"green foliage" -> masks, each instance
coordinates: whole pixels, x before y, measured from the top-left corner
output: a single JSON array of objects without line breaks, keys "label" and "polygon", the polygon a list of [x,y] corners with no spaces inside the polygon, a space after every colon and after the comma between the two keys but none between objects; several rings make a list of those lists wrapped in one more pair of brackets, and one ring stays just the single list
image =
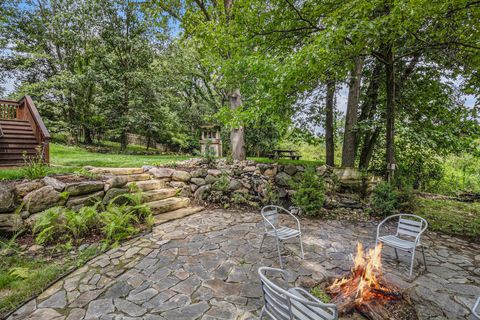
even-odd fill
[{"label": "green foliage", "polygon": [[46,289],[51,282],[72,268],[81,266],[99,252],[97,246],[91,246],[77,254],[60,259],[45,258],[39,257],[32,258],[32,256],[19,253],[13,255],[5,256],[0,259],[0,289],[2,292],[2,299],[0,299],[0,316],[5,316],[7,312],[15,309],[28,299],[39,294]]},{"label": "green foliage", "polygon": [[472,203],[455,201],[453,200],[429,199],[418,198],[417,201],[418,204],[414,214],[420,215],[428,221],[429,225],[429,230],[437,231],[454,236],[467,237],[471,238],[474,242],[480,240],[480,203],[476,202]]},{"label": "green foliage", "polygon": [[32,156],[28,156],[25,154],[23,154],[24,167],[22,168],[24,176],[30,179],[36,179],[44,177],[48,171],[48,166],[44,162],[42,156],[42,152],[41,148],[37,148],[37,155]]},{"label": "green foliage", "polygon": [[298,182],[292,182],[293,186],[296,191],[292,198],[293,204],[301,209],[304,214],[308,216],[318,216],[323,206],[325,199],[325,185],[323,180],[316,172],[315,167],[307,167],[304,172],[301,178]]},{"label": "green foliage", "polygon": [[322,289],[318,286],[315,286],[315,287],[311,289],[311,294],[315,296],[317,298],[324,303],[329,303],[331,299],[329,295]]},{"label": "green foliage", "polygon": [[212,184],[212,189],[213,191],[226,192],[229,190],[229,186],[230,180],[228,174],[224,173],[222,173],[220,177]]},{"label": "green foliage", "polygon": [[63,215],[64,208],[60,207],[54,207],[47,210],[41,213],[39,218],[35,223],[32,231],[35,236],[36,243],[42,245],[53,241],[58,239],[64,235],[65,229],[65,223]]},{"label": "green foliage", "polygon": [[388,216],[396,213],[400,211],[408,213],[412,213],[415,209],[416,205],[416,198],[412,188],[407,185],[402,185],[397,189],[394,184],[386,182],[380,182],[375,188],[371,196],[370,203],[376,214],[384,216]]},{"label": "green foliage", "polygon": [[124,239],[132,236],[138,233],[138,229],[134,225],[139,223],[139,220],[137,216],[125,206],[108,205],[106,209],[100,216],[100,220],[103,226],[101,228],[102,232],[104,235],[107,242],[113,243],[117,243]]},{"label": "green foliage", "polygon": [[207,142],[205,146],[205,150],[203,154],[202,155],[202,159],[203,163],[209,166],[213,166],[215,163],[215,151],[211,148],[211,144],[210,141],[207,140]]},{"label": "green foliage", "polygon": [[[105,237],[105,242],[115,244],[138,233],[140,229],[136,226],[144,221],[148,228],[152,227],[154,223],[153,216],[149,207],[142,203],[142,196],[140,192],[132,194],[122,194],[112,199],[105,209],[100,213],[99,218],[102,225],[101,230]],[[117,205],[118,200],[122,200],[123,205]]]},{"label": "green foliage", "polygon": [[100,202],[92,206],[84,206],[77,212],[68,209],[64,211],[65,225],[67,232],[71,234],[74,240],[77,241],[84,236],[93,230],[97,228],[99,220],[97,208],[100,204]]},{"label": "green foliage", "polygon": [[278,192],[275,189],[273,185],[270,181],[267,181],[264,186],[262,201],[265,204],[271,204],[275,205],[279,204],[280,200]]},{"label": "green foliage", "polygon": [[14,267],[9,270],[9,274],[17,278],[24,279],[26,279],[30,277],[31,276],[31,272],[29,268],[21,267]]},{"label": "green foliage", "polygon": [[96,179],[98,178],[98,174],[92,172],[83,168],[80,169],[74,172],[75,175],[88,178],[91,179]]},{"label": "green foliage", "polygon": [[[45,210],[36,222],[33,228],[33,232],[36,237],[35,239],[38,244],[43,244],[50,243],[61,240],[65,243],[73,242],[78,244],[86,235],[96,231],[101,231],[104,236],[107,243],[116,243],[137,233],[139,229],[135,226],[141,223],[145,223],[150,229],[153,225],[154,221],[150,208],[142,203],[142,197],[141,193],[128,194],[122,194],[112,199],[105,208],[100,201],[91,206],[84,206],[77,211],[72,210],[64,207],[57,207]],[[119,202],[123,203],[120,205],[116,204]]]},{"label": "green foliage", "polygon": [[388,216],[395,213],[397,209],[398,205],[398,201],[394,186],[387,182],[382,182],[377,185],[373,191],[370,202],[373,209],[378,215]]},{"label": "green foliage", "polygon": [[463,192],[467,192],[480,193],[480,157],[474,154],[465,153],[459,156],[453,155],[449,156],[443,161],[441,171],[443,174],[441,179],[429,181],[422,189],[428,192],[439,193],[449,195],[457,195]]}]

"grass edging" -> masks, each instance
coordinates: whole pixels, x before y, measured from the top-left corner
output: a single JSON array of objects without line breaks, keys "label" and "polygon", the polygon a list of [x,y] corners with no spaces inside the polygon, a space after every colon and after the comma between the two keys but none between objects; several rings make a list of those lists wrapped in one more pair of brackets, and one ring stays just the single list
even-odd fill
[{"label": "grass edging", "polygon": [[[17,307],[4,315],[3,319],[8,319],[13,313],[21,308],[30,302],[35,299],[40,295],[47,289],[59,281],[64,279],[71,274],[77,270],[88,264],[92,260],[114,248],[110,247],[103,250],[101,250],[96,254],[87,260],[86,260],[84,264],[71,269],[60,275],[55,279],[51,281],[43,288],[41,292],[37,294],[32,296],[27,299]],[[144,236],[152,232],[152,230],[148,231],[144,231],[132,237],[121,242],[122,246],[125,242],[131,241]]]}]

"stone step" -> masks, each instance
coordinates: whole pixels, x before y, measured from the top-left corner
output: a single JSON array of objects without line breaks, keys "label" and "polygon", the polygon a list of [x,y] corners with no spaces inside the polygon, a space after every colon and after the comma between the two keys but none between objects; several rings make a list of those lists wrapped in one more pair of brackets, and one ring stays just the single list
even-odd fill
[{"label": "stone step", "polygon": [[180,191],[179,189],[173,188],[165,188],[161,189],[153,190],[146,191],[142,193],[142,200],[144,203],[149,202],[157,201],[176,196]]},{"label": "stone step", "polygon": [[188,207],[190,203],[190,199],[185,197],[173,197],[165,199],[146,203],[151,209],[153,214],[155,215],[183,208]]},{"label": "stone step", "polygon": [[146,173],[140,173],[142,174],[138,174],[120,175],[126,177],[128,182],[139,181],[143,181],[150,180],[151,178],[150,174]]},{"label": "stone step", "polygon": [[164,188],[166,184],[165,181],[159,180],[147,180],[145,181],[134,181],[127,183],[127,187],[128,186],[136,185],[140,190],[145,191],[160,189]]},{"label": "stone step", "polygon": [[123,175],[140,174],[144,173],[144,169],[142,168],[117,168],[99,167],[96,167],[92,168],[88,168],[89,171],[96,174],[106,174]]},{"label": "stone step", "polygon": [[193,207],[188,207],[179,209],[161,214],[159,214],[154,217],[155,223],[156,224],[160,224],[173,220],[185,217],[201,211],[205,208],[201,206],[195,206]]}]

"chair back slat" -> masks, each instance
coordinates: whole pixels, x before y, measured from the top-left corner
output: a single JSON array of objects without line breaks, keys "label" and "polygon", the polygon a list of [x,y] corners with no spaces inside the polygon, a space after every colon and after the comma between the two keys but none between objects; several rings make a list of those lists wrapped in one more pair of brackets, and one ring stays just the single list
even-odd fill
[{"label": "chair back slat", "polygon": [[294,319],[303,319],[307,320],[330,319],[332,318],[332,315],[324,311],[320,308],[307,305],[303,304],[302,302],[291,299],[292,310],[293,316],[294,314]]},{"label": "chair back slat", "polygon": [[400,217],[399,220],[397,228],[397,233],[400,235],[404,235],[412,237],[416,237],[421,231],[423,226],[423,222],[409,219],[407,219]]},{"label": "chair back slat", "polygon": [[[269,208],[265,210],[262,212],[264,219],[268,220],[272,225],[276,227],[278,224],[278,212],[277,208]],[[267,223],[265,222],[266,229],[267,228],[271,228],[271,226]]]},{"label": "chair back slat", "polygon": [[320,319],[323,320],[331,320],[335,318],[335,310],[329,307],[321,306],[317,303],[313,302],[308,302],[304,300],[307,297],[302,297],[302,292],[295,288],[288,291],[294,295],[294,297],[290,297],[290,301],[292,313],[295,319],[316,320]]},{"label": "chair back slat", "polygon": [[263,293],[264,291],[265,310],[271,315],[280,320],[290,320],[289,302],[287,298],[277,287],[273,286],[267,279],[261,278]]},{"label": "chair back slat", "polygon": [[282,270],[263,267],[260,267],[259,272],[264,296],[265,310],[266,312],[275,319],[280,320],[290,320],[294,319],[303,320],[330,320],[337,319],[336,308],[334,305],[325,305],[319,301],[309,300],[302,291],[303,289],[297,288],[293,288],[287,291],[267,277],[262,270],[280,271]]}]

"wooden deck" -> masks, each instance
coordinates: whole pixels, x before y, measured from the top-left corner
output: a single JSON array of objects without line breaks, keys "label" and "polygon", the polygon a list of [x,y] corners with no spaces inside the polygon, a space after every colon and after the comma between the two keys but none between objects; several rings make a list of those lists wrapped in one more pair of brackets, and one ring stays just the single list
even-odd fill
[{"label": "wooden deck", "polygon": [[18,101],[6,100],[0,100],[0,169],[5,168],[21,166],[24,164],[24,157],[29,157],[36,156],[40,151],[44,162],[49,163],[49,140],[50,136],[32,100],[28,95]]}]

